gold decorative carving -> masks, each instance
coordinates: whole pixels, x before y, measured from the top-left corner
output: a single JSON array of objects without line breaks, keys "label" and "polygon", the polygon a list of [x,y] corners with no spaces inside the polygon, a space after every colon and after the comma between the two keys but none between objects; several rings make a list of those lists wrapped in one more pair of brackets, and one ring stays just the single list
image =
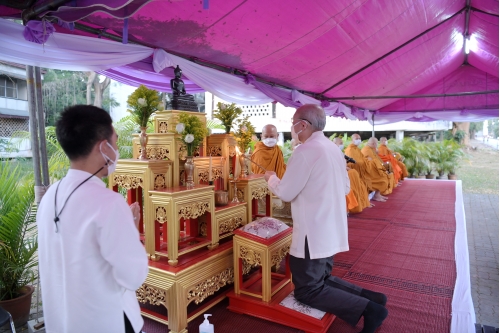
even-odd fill
[{"label": "gold decorative carving", "polygon": [[187,299],[188,303],[193,301],[198,305],[208,297],[212,295],[226,285],[234,282],[234,272],[233,268],[228,268],[216,275],[198,284],[192,288],[188,290],[187,295]]},{"label": "gold decorative carving", "polygon": [[[198,175],[200,181],[208,182],[209,174],[209,170],[202,170],[204,171],[200,171]],[[213,179],[214,181],[220,178],[222,178],[222,169],[220,168],[212,168]]]},{"label": "gold decorative carving", "polygon": [[288,244],[277,250],[271,254],[271,266],[275,266],[279,267],[279,265],[285,256],[286,256],[290,249],[290,245]]},{"label": "gold decorative carving", "polygon": [[167,220],[167,215],[166,208],[162,206],[156,208],[156,221],[158,221],[160,223],[165,223]]},{"label": "gold decorative carving", "polygon": [[159,121],[158,126],[158,133],[168,133],[168,123],[165,121]]},{"label": "gold decorative carving", "polygon": [[244,202],[244,192],[243,190],[238,188],[237,191],[237,195],[238,199],[242,202]]},{"label": "gold decorative carving", "polygon": [[166,306],[166,291],[159,289],[143,284],[137,291],[136,289],[136,295],[139,302],[144,304],[148,302],[153,305],[161,305]]},{"label": "gold decorative carving", "polygon": [[261,260],[261,253],[257,252],[252,249],[249,249],[241,245],[240,250],[239,257],[244,261],[253,266],[260,265],[262,265]]},{"label": "gold decorative carving", "polygon": [[219,234],[222,234],[227,232],[231,232],[236,229],[242,224],[243,220],[241,217],[233,217],[229,219],[222,221],[221,222],[219,226]]},{"label": "gold decorative carving", "polygon": [[189,219],[193,219],[198,217],[202,215],[207,211],[209,210],[209,203],[207,202],[197,202],[181,207],[179,210],[179,216],[180,218]]},{"label": "gold decorative carving", "polygon": [[[146,149],[146,154],[149,160],[169,160],[169,152],[168,148],[160,146],[147,146]],[[139,148],[139,155],[142,151],[141,147]]]},{"label": "gold decorative carving", "polygon": [[207,153],[208,156],[222,156],[222,149],[220,145],[218,146],[208,146]]},{"label": "gold decorative carving", "polygon": [[252,199],[260,199],[265,197],[265,196],[270,194],[268,187],[267,186],[265,187],[258,188],[252,191]]},{"label": "gold decorative carving", "polygon": [[143,180],[141,176],[127,175],[115,174],[113,178],[115,184],[126,189],[126,190],[135,189],[139,187],[143,187]]},{"label": "gold decorative carving", "polygon": [[166,180],[164,175],[162,174],[158,174],[156,175],[155,176],[154,184],[154,188],[155,190],[159,189],[163,189],[166,188]]},{"label": "gold decorative carving", "polygon": [[249,264],[247,261],[243,260],[242,261],[242,273],[243,275],[247,275],[250,271],[252,269],[253,265]]},{"label": "gold decorative carving", "polygon": [[230,145],[229,147],[228,145],[229,155],[231,157],[232,157],[236,155],[236,147],[232,145]]},{"label": "gold decorative carving", "polygon": [[201,222],[200,224],[199,231],[200,229],[200,234],[202,237],[206,237],[208,235],[207,230],[207,223],[205,222]]}]

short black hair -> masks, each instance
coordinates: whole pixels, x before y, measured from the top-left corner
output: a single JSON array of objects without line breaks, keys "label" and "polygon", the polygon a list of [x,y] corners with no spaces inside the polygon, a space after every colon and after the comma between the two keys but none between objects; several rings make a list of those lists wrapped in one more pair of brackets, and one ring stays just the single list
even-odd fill
[{"label": "short black hair", "polygon": [[74,105],[65,109],[62,113],[56,124],[56,133],[57,139],[66,154],[70,160],[76,160],[88,156],[97,142],[104,140],[110,141],[113,134],[112,120],[109,114],[104,109],[89,105]]}]

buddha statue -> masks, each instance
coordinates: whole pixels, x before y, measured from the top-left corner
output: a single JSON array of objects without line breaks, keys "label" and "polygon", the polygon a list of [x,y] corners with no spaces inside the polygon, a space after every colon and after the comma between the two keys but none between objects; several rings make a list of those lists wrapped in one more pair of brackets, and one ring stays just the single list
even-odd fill
[{"label": "buddha statue", "polygon": [[171,103],[172,109],[186,111],[199,112],[198,107],[194,99],[193,95],[187,94],[185,89],[185,85],[182,79],[182,71],[178,64],[174,70],[175,77],[170,81],[173,97]]}]

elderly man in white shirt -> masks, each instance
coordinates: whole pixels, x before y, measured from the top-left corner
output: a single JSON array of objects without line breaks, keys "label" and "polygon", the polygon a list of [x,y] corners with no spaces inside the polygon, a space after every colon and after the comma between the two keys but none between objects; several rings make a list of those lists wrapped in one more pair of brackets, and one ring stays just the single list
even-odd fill
[{"label": "elderly man in white shirt", "polygon": [[345,197],[349,193],[350,185],[343,155],[339,148],[322,133],[326,123],[326,117],[323,109],[316,105],[305,105],[297,109],[292,119],[292,131],[296,132],[301,143],[295,150],[288,162],[286,172],[281,180],[272,172],[267,172],[265,176],[270,190],[283,201],[291,202],[293,225],[292,243],[290,250],[290,264],[296,299],[305,304],[323,311],[332,313],[355,327],[361,316],[365,317],[362,333],[373,333],[382,323],[388,314],[385,304],[388,298],[383,294],[367,290],[331,275],[334,254],[349,250]]},{"label": "elderly man in white shirt", "polygon": [[56,136],[70,161],[70,169],[65,177],[51,186],[41,201],[37,215],[39,247],[39,264],[45,325],[47,333],[117,333],[121,332],[132,333],[140,332],[143,322],[135,292],[145,280],[148,270],[147,254],[140,241],[137,226],[140,208],[135,204],[129,207],[122,196],[106,188],[105,184],[101,179],[114,171],[119,156],[116,143],[117,136],[108,113],[97,107],[85,105],[77,105],[64,110],[56,126]]}]

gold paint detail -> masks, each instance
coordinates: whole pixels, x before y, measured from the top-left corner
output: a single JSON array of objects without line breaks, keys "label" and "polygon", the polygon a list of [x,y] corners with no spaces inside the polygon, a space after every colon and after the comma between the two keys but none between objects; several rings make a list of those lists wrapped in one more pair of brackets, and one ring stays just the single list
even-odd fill
[{"label": "gold paint detail", "polygon": [[[153,160],[169,160],[169,153],[170,153],[167,147],[157,146],[147,146],[146,149],[146,154],[148,159]],[[140,147],[139,149],[139,153],[140,155],[142,149]]]},{"label": "gold paint detail", "polygon": [[233,217],[229,219],[222,221],[221,222],[219,226],[219,234],[223,234],[227,232],[231,232],[238,228],[242,224],[243,220],[241,217]]},{"label": "gold paint detail", "polygon": [[244,193],[243,189],[239,189],[238,187],[237,191],[237,195],[238,199],[242,202],[244,202]]},{"label": "gold paint detail", "polygon": [[268,187],[266,186],[267,187],[263,187],[253,190],[252,193],[252,199],[259,199],[263,198],[268,195],[270,194]]},{"label": "gold paint detail", "polygon": [[229,147],[228,145],[229,151],[229,156],[232,157],[236,155],[236,147],[232,145],[230,145]]},{"label": "gold paint detail", "polygon": [[139,188],[137,187],[143,187],[143,178],[139,176],[127,175],[115,174],[113,178],[115,184],[127,190]]},{"label": "gold paint detail", "polygon": [[156,220],[160,223],[165,223],[167,220],[167,212],[165,207],[161,206],[156,208]]},{"label": "gold paint detail", "polygon": [[208,146],[207,153],[208,156],[222,156],[222,150],[221,146]]},{"label": "gold paint detail", "polygon": [[241,246],[239,256],[242,260],[246,262],[252,266],[262,265],[261,257],[261,253],[257,252],[252,249],[248,249],[247,247]]},{"label": "gold paint detail", "polygon": [[159,121],[158,124],[158,133],[168,133],[168,123],[165,121]]},{"label": "gold paint detail", "polygon": [[193,219],[198,217],[202,215],[209,210],[209,202],[197,202],[181,207],[179,210],[179,214],[178,214],[180,218],[189,219]]},{"label": "gold paint detail", "polygon": [[278,268],[280,264],[283,259],[289,252],[290,248],[290,244],[288,244],[277,250],[271,254],[271,266],[275,266]]},{"label": "gold paint detail", "polygon": [[154,188],[155,190],[162,189],[166,188],[166,180],[164,175],[162,174],[157,174],[159,175],[155,175],[154,186]]},{"label": "gold paint detail", "polygon": [[234,282],[234,272],[233,268],[228,268],[216,275],[198,284],[192,288],[188,290],[187,295],[188,304],[193,301],[198,305],[208,297],[212,295],[226,285]]},{"label": "gold paint detail", "polygon": [[159,289],[144,284],[136,291],[136,295],[139,302],[144,304],[149,303],[153,305],[161,305],[166,306],[166,301],[167,295],[166,291]]},{"label": "gold paint detail", "polygon": [[[203,170],[205,171],[200,171],[198,175],[200,181],[208,182],[209,180],[209,170]],[[222,169],[220,168],[212,168],[213,179],[214,181],[220,178],[222,178]]]}]

